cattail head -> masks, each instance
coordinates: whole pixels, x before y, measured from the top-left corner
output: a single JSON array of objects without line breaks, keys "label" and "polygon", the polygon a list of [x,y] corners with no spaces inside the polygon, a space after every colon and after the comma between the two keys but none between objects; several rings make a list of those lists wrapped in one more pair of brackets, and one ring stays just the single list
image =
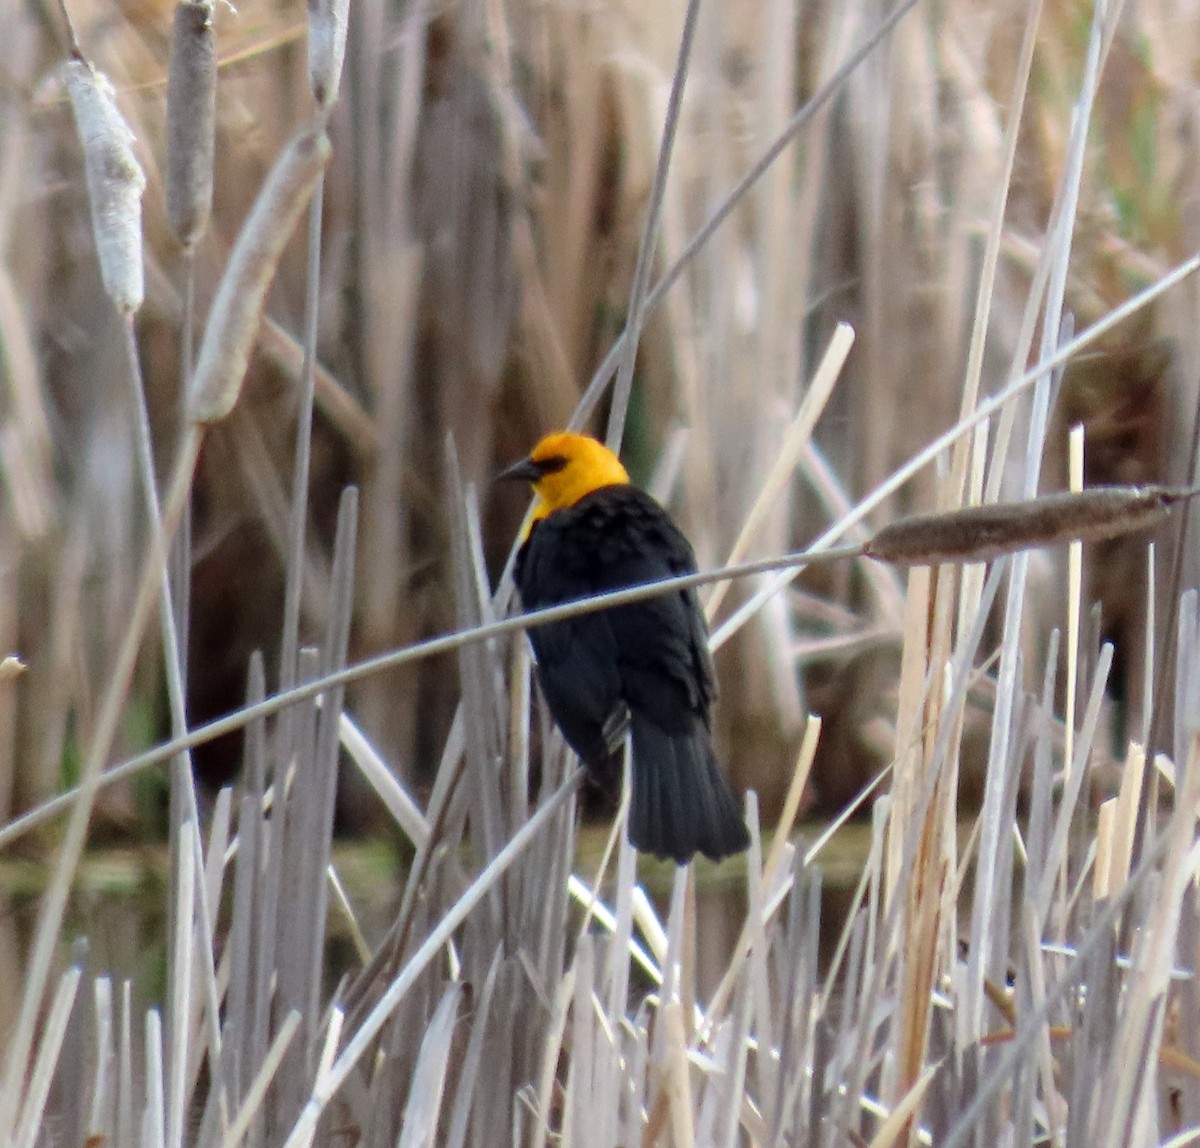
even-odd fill
[{"label": "cattail head", "polygon": [[212,203],[215,126],[216,58],[212,0],[180,0],[174,14],[167,98],[167,200],[170,223],[183,246],[192,247],[207,225]]},{"label": "cattail head", "polygon": [[231,411],[237,400],[258,330],[267,291],[284,248],[331,155],[329,140],[322,130],[307,128],[296,136],[277,159],[242,228],[221,281],[209,315],[189,393],[187,410],[190,421],[205,424],[221,420]]},{"label": "cattail head", "polygon": [[77,58],[65,65],[65,80],[83,150],[93,229],[104,287],[119,311],[130,315],[138,310],[144,298],[144,276],[142,253],[141,198],[146,185],[145,175],[132,149],[135,137],[117,107],[112,84],[86,61]]}]

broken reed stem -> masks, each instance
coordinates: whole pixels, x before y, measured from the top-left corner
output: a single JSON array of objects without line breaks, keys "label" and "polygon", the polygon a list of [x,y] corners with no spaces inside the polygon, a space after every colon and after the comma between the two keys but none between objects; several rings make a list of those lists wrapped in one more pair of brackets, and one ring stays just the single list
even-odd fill
[{"label": "broken reed stem", "polygon": [[319,108],[326,111],[337,101],[347,39],[349,8],[349,0],[308,0],[307,53],[309,87]]}]

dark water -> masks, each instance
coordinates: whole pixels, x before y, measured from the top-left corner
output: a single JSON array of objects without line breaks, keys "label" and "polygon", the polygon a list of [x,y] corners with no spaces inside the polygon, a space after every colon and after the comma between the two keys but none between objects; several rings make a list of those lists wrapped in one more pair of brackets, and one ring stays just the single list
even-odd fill
[{"label": "dark water", "polygon": [[[81,868],[79,885],[70,898],[63,931],[60,971],[81,953],[80,938],[86,938],[86,970],[89,976],[108,975],[113,979],[115,996],[122,981],[132,981],[134,1016],[163,1001],[166,985],[167,889],[165,849],[121,851],[88,855]],[[745,917],[746,905],[744,868],[729,861],[718,869],[703,863],[697,870],[697,982],[705,992],[715,987],[737,941]],[[404,877],[389,849],[378,844],[340,848],[334,860],[369,946],[381,939],[397,911]],[[0,984],[15,986],[23,983],[39,905],[39,894],[50,874],[42,867],[25,862],[14,879],[0,881]],[[846,856],[845,844],[824,875],[822,894],[821,957],[828,959],[848,910],[861,862]],[[358,964],[346,922],[330,895],[330,984]],[[673,867],[649,864],[640,875],[641,882],[666,923]],[[20,1001],[18,992],[0,992],[0,1031],[9,1031]],[[586,856],[577,870],[583,875],[590,871]]]}]

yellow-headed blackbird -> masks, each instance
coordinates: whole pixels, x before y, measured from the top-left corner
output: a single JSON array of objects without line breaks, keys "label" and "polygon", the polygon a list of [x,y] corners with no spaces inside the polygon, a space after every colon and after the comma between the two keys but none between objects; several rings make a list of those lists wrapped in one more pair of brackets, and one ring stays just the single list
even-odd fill
[{"label": "yellow-headed blackbird", "polygon": [[[606,776],[620,760],[627,730],[632,738],[632,793],[628,824],[630,841],[640,850],[686,864],[697,851],[715,860],[747,848],[748,834],[737,803],[720,773],[712,750],[709,711],[717,692],[703,616],[694,591],[689,589],[533,628],[530,632],[542,692],[561,731],[593,775]],[[618,458],[596,439],[570,432],[546,436],[527,457],[499,477],[529,481],[538,497],[532,525],[517,557],[516,582],[526,611],[640,584],[696,571],[693,548],[663,508],[649,495],[632,485]]]}]

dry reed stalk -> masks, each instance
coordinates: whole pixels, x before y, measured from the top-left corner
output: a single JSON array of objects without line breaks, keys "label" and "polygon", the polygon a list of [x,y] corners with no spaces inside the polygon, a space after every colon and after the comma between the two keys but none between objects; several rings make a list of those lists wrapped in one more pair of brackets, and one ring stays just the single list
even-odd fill
[{"label": "dry reed stalk", "polygon": [[[964,886],[971,842],[940,897],[907,909],[914,888],[954,860],[943,795],[953,789],[966,687],[982,626],[998,581],[966,570],[959,590],[943,575],[934,593],[912,587],[909,604],[931,621],[903,688],[913,759],[930,773],[877,808],[876,835],[860,889],[863,912],[847,923],[835,962],[840,991],[816,982],[816,911],[811,872],[785,864],[792,848],[779,837],[760,873],[756,851],[750,880],[752,956],[727,965],[729,1007],[711,1008],[712,1032],[689,1048],[681,1037],[691,1024],[688,885],[678,884],[668,937],[658,939],[627,848],[619,852],[614,936],[590,935],[571,962],[557,908],[573,844],[569,832],[546,834],[505,878],[500,896],[534,899],[554,889],[553,921],[535,938],[528,907],[518,911],[519,956],[512,957],[511,921],[471,914],[439,969],[410,989],[396,1039],[381,1040],[371,1076],[352,1074],[338,1095],[338,1127],[355,1128],[364,1144],[429,1142],[452,1126],[452,1144],[568,1140],[576,1145],[640,1141],[652,1127],[698,1143],[736,1144],[743,1133],[762,1143],[820,1143],[850,1136],[892,1144],[908,1130],[923,1142],[1068,1140],[1151,1138],[1142,1120],[1174,1055],[1163,1021],[1177,1008],[1183,1025],[1196,1013],[1170,977],[1133,1010],[1117,1006],[1143,990],[1114,957],[1117,919],[1152,937],[1136,955],[1159,969],[1177,927],[1183,939],[1194,907],[1190,886],[1173,885],[1192,863],[1176,864],[1190,837],[1176,822],[1171,868],[1161,869],[1166,847],[1118,884],[1108,907],[1088,903],[1087,856],[1077,848],[1084,807],[1077,777],[1089,759],[1088,739],[1101,729],[1101,682],[1090,636],[1070,653],[1093,683],[1087,722],[1075,744],[1068,790],[1058,798],[1052,784],[1063,735],[1053,714],[1054,674],[1047,665],[1040,712],[1020,691],[998,729],[996,816],[986,824],[999,841],[989,902],[995,943],[979,961],[1013,963],[1012,1043],[1001,1041],[989,1003],[983,1049],[965,1021],[972,987],[960,962],[941,981],[928,972],[932,941],[957,938],[947,910]],[[437,784],[449,787],[426,815],[409,810],[413,831],[449,854],[462,845],[489,855],[497,834],[472,824],[488,816],[506,837],[527,814],[518,772],[528,756],[528,714],[516,718],[491,678],[492,653],[481,647],[462,659],[471,712],[484,728],[452,730]],[[227,1021],[245,1015],[275,968],[257,931],[252,956],[266,980],[251,974],[251,933],[282,887],[278,870],[257,868],[261,844],[278,864],[273,823],[284,819],[285,776],[268,799],[261,707],[236,719],[256,722],[247,749],[251,793],[240,807]],[[135,1106],[149,1144],[171,1139],[173,1048],[148,1019],[148,1092],[132,1086],[131,1040],[118,1036],[117,1140],[132,1141]],[[249,1023],[245,1043],[228,1030],[219,1057],[242,1056],[229,1103],[236,1112],[257,1066],[289,1091],[313,1081],[269,1053],[268,1026]],[[455,499],[456,587],[465,618],[489,620],[496,604],[480,595],[479,531],[466,491]],[[487,809],[465,824],[468,796],[452,787],[465,742],[497,736],[511,756],[487,781]],[[630,999],[629,937],[641,917],[674,985],[659,1001]],[[461,887],[437,862],[412,884],[412,937],[423,938]],[[228,800],[214,822],[207,861],[193,841],[197,931],[210,927],[201,899],[221,905],[220,842],[228,833]],[[1029,752],[1036,758],[1028,822],[1020,825],[1029,860],[1023,889],[1012,853],[1016,768]],[[514,1063],[535,1033],[538,1071],[457,1073],[450,1052],[453,1026],[478,1067]],[[990,474],[983,471],[984,436],[975,437],[970,491],[997,490],[1011,432],[1002,429]],[[1143,826],[1155,810],[1123,787],[1114,821],[1112,870],[1126,829]],[[319,1082],[334,1074],[341,1024],[336,1010],[312,1050]],[[904,848],[895,863],[895,915],[886,909],[885,813]],[[1079,942],[1076,960],[1047,952],[1039,942],[1059,930]],[[318,711],[304,706],[303,759],[316,754]],[[1006,640],[1006,667],[1030,668],[1023,633]],[[1124,1084],[1129,1100],[1095,1082],[1115,1081],[1132,1060],[1146,1068]],[[1195,659],[1194,618],[1180,627],[1182,666]],[[887,956],[905,936],[919,959],[905,967]],[[481,641],[516,631],[472,627],[453,641]],[[462,1008],[463,981],[486,987],[476,1010]],[[1041,272],[1047,285],[1063,268],[1062,239]],[[541,1098],[528,1105],[512,1095],[519,1083],[537,1080]],[[1046,887],[1039,877],[1065,860],[1069,880]],[[927,96],[928,62],[917,54],[914,80]],[[1166,910],[1145,875],[1165,873]],[[1101,1092],[1115,1118],[1089,1106],[1089,1092]],[[915,1052],[921,1012],[929,1017],[923,1052]],[[132,1031],[127,992],[118,1029]],[[263,1130],[239,1115],[236,1135]],[[1041,309],[1043,289],[1035,284],[1029,314]],[[204,1144],[220,1125],[206,1113]],[[984,841],[985,821],[976,820],[971,841]],[[988,1002],[996,998],[990,975],[981,989]],[[308,690],[330,689],[330,679],[312,680]],[[1008,913],[1022,914],[1010,941]],[[893,1069],[898,1048],[910,1059]],[[896,1082],[916,1076],[906,1093]],[[527,685],[527,660],[516,671]]]},{"label": "dry reed stalk", "polygon": [[293,1009],[284,1019],[265,1057],[261,1060],[258,1071],[248,1090],[244,1101],[222,1142],[222,1148],[237,1148],[250,1130],[257,1116],[272,1082],[300,1024],[301,1015]]},{"label": "dry reed stalk", "polygon": [[298,1148],[311,1143],[321,1114],[359,1059],[371,1045],[384,1023],[403,999],[417,977],[467,916],[563,803],[572,796],[579,778],[572,775],[492,860],[425,940],[325,1073],[316,1082],[312,1094],[287,1138],[286,1148]]},{"label": "dry reed stalk", "polygon": [[[309,205],[308,248],[304,327],[304,356],[300,376],[300,392],[287,549],[280,681],[283,688],[294,685],[302,593],[311,463],[313,410],[315,397],[319,299],[321,280],[321,239],[325,191],[324,174],[319,175]],[[349,0],[312,0],[308,8],[308,74],[310,89],[319,108],[327,116],[337,99],[347,40]]]},{"label": "dry reed stalk", "polygon": [[[949,666],[952,652],[950,621],[959,584],[954,571],[945,567],[910,579],[897,716],[897,784],[889,812],[889,895],[895,897],[902,882],[901,868],[915,867],[904,894],[908,903],[896,941],[900,970],[899,1028],[895,1039],[895,1068],[885,1092],[901,1111],[911,1098],[910,1110],[918,1104],[921,1074],[927,1058],[932,997],[942,972],[954,962],[943,943],[945,916],[950,908],[946,894],[954,863],[951,843],[958,799],[956,763],[946,763],[944,727],[951,730],[959,713],[960,695],[956,695],[948,672],[942,689],[942,666]],[[916,1132],[911,1115],[899,1134],[910,1144]],[[916,831],[919,843],[913,860],[907,859],[909,836]],[[931,783],[934,789],[926,805],[923,796]]]},{"label": "dry reed stalk", "polygon": [[617,370],[605,439],[610,448],[619,453],[625,427],[640,336],[666,192],[667,178],[683,105],[683,98],[700,11],[700,0],[688,0],[679,44],[678,57],[673,73],[653,182],[650,189],[632,281],[623,342],[623,354]]},{"label": "dry reed stalk", "polygon": [[88,1121],[84,1128],[84,1137],[111,1137],[114,1131],[111,1115],[115,1107],[114,1088],[114,1068],[115,1060],[112,985],[109,977],[97,977],[94,983],[95,1035],[94,1074],[90,1087],[91,1100]]},{"label": "dry reed stalk", "polygon": [[309,87],[317,104],[322,110],[328,110],[337,101],[346,46],[350,3],[346,0],[312,0],[308,7],[307,51]]},{"label": "dry reed stalk", "polygon": [[[1101,887],[1096,890],[1096,898],[1100,899],[1123,887],[1129,877],[1133,856],[1133,847],[1137,822],[1145,815],[1139,808],[1145,762],[1145,749],[1133,744],[1130,749],[1117,798],[1113,799],[1109,862]],[[1096,867],[1099,873],[1099,854]]]},{"label": "dry reed stalk", "polygon": [[[1067,673],[1066,680],[1064,761],[1069,770],[1073,758],[1077,705],[1078,669],[1080,654],[1080,631],[1082,595],[1082,547],[1079,541],[1072,541],[1068,547],[1067,562]],[[1082,492],[1084,481],[1084,427],[1078,426],[1070,429],[1068,451],[1068,490],[1075,493]]]},{"label": "dry reed stalk", "polygon": [[148,1148],[166,1148],[164,1096],[163,1028],[160,1013],[155,1009],[149,1009],[146,1015],[145,1024],[145,1087],[146,1103],[141,1120],[141,1143]]},{"label": "dry reed stalk", "polygon": [[13,1142],[19,1148],[34,1148],[44,1116],[44,1110],[81,976],[83,971],[76,965],[63,974],[47,1017],[37,1057],[35,1061]]},{"label": "dry reed stalk", "polygon": [[[1165,290],[1178,284],[1200,270],[1200,256],[1185,261],[1147,291],[1140,292],[1099,321],[1066,342],[1038,366],[1023,373],[989,399],[980,404],[973,413],[936,438],[899,468],[882,484],[856,505],[854,509],[821,535],[811,546],[818,553],[856,524],[914,474],[927,465],[960,436],[984,421],[997,411],[1004,409],[1013,398],[1036,383],[1045,373],[1065,363],[1072,355],[1092,343]],[[762,608],[763,604],[782,590],[796,576],[789,571],[772,578],[713,633],[710,644],[714,650],[719,648]],[[992,473],[998,475],[1001,469],[993,467]]]},{"label": "dry reed stalk", "polygon": [[[925,684],[930,674],[928,641],[931,616],[933,572],[922,569],[912,572],[908,582],[906,598],[907,609],[903,630],[905,640],[902,646],[896,718],[895,778],[890,806],[893,811],[898,807],[908,816],[920,790],[920,767],[925,754],[923,732],[924,726]],[[900,880],[904,847],[903,819],[894,815],[888,836],[884,891],[886,905],[890,906]]]},{"label": "dry reed stalk", "polygon": [[439,1004],[425,1031],[415,1065],[398,1148],[420,1148],[434,1143],[439,1113],[443,1100],[453,1030],[458,1018],[458,1011],[462,990],[458,984],[451,984],[445,991]]},{"label": "dry reed stalk", "polygon": [[[426,50],[429,16],[424,3],[411,6],[397,19],[384,4],[357,5],[348,33],[351,68],[363,107],[371,111],[357,127],[357,227],[370,240],[362,245],[352,282],[361,313],[361,370],[371,409],[373,430],[380,445],[363,492],[361,627],[359,639],[363,649],[378,649],[411,636],[416,628],[409,612],[398,607],[403,583],[395,575],[413,563],[409,534],[411,509],[405,496],[405,460],[411,458],[414,444],[411,432],[416,383],[414,359],[424,261],[415,226],[408,176],[415,168],[422,95],[426,79]],[[381,682],[358,692],[354,702],[364,728],[399,745],[411,744],[413,699],[398,695],[395,682]],[[397,44],[395,60],[378,53],[379,43]],[[395,126],[387,133],[376,130],[387,118]]]},{"label": "dry reed stalk", "polygon": [[[187,1076],[185,1090],[190,1102],[195,1096],[199,1076],[205,1057],[213,1064],[220,1064],[223,1053],[223,1040],[220,1023],[222,991],[218,982],[220,969],[217,958],[219,933],[217,913],[222,901],[223,878],[232,811],[232,790],[227,786],[219,794],[213,807],[207,857],[198,831],[192,839],[196,877],[194,942],[197,950],[199,987],[188,1023],[191,1038],[187,1051]],[[223,1093],[217,1089],[218,1101],[224,1103]]]},{"label": "dry reed stalk", "polygon": [[[304,357],[301,375],[285,565],[286,571],[281,649],[280,683],[283,688],[294,684],[305,566],[311,460],[321,263],[321,235],[324,206],[325,183],[323,174],[318,177],[309,206],[308,229],[308,274],[306,284],[304,330]],[[338,4],[332,9],[320,3],[310,13],[309,65],[314,90],[335,99],[345,44],[346,6]],[[313,27],[321,29],[313,40]]]},{"label": "dry reed stalk", "polygon": [[[848,324],[840,324],[832,336],[811,383],[786,431],[778,452],[758,494],[725,561],[725,565],[735,565],[747,553],[757,530],[783,491],[827,402],[853,344],[854,332]],[[723,582],[715,585],[705,604],[706,618],[711,622],[718,611],[729,583]]]},{"label": "dry reed stalk", "polygon": [[[50,469],[52,442],[44,397],[41,393],[37,356],[33,341],[33,331],[26,320],[20,291],[13,275],[7,267],[0,265],[0,344],[9,380],[10,420],[3,433],[3,447],[0,451],[0,470],[11,490],[12,504],[18,535],[27,543],[41,538],[62,512]],[[20,164],[17,156],[11,162]]]},{"label": "dry reed stalk", "polygon": [[174,919],[175,930],[172,940],[172,997],[169,1014],[173,1018],[167,1052],[166,1133],[167,1148],[181,1148],[186,1120],[186,1064],[193,983],[194,925],[196,878],[194,863],[193,840],[198,827],[192,820],[184,821],[178,840],[180,855]]},{"label": "dry reed stalk", "polygon": [[[1010,98],[1008,102],[1009,113],[1004,136],[1002,167],[992,214],[988,222],[986,244],[973,318],[960,407],[960,418],[968,414],[977,404],[989,323],[991,318],[997,268],[1004,229],[1004,220],[1009,198],[1023,108],[1027,97],[1043,1],[1036,0],[1027,9],[1021,45]],[[952,500],[963,490],[969,457],[964,444],[955,449],[951,494]]]},{"label": "dry reed stalk", "polygon": [[379,755],[354,721],[344,711],[340,718],[340,743],[365,779],[387,808],[398,826],[418,849],[428,844],[431,829],[426,817],[416,802],[396,777],[395,773]]},{"label": "dry reed stalk", "polygon": [[16,1099],[25,1073],[25,1062],[32,1046],[37,1014],[47,982],[71,882],[84,846],[88,824],[104,762],[116,732],[121,706],[131,677],[141,635],[165,569],[167,545],[177,523],[190,483],[198,450],[198,436],[190,433],[185,439],[166,504],[163,531],[155,533],[151,552],[140,579],[129,625],[125,633],[85,756],[78,793],[49,889],[40,912],[30,960],[30,970],[14,1032],[5,1057],[3,1079],[0,1083],[0,1134],[17,1109]]}]

